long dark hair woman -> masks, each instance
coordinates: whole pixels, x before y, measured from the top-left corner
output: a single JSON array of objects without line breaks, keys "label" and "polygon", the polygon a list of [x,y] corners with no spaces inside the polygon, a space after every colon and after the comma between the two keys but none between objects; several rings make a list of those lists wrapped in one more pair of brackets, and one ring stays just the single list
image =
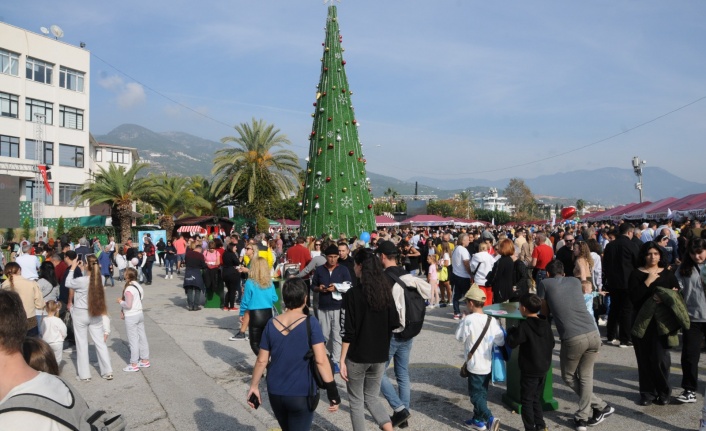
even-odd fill
[{"label": "long dark hair woman", "polygon": [[381,381],[389,355],[389,349],[392,330],[400,326],[399,317],[392,294],[393,284],[392,280],[384,274],[382,265],[378,257],[369,249],[359,249],[354,256],[354,268],[356,275],[361,280],[360,285],[352,288],[344,294],[342,307],[343,331],[340,370],[341,377],[347,382],[347,389],[349,396],[352,427],[353,431],[364,431],[366,426],[364,409],[366,405],[377,425],[384,430],[393,430],[391,420],[379,397]]},{"label": "long dark hair woman", "polygon": [[222,258],[222,274],[227,292],[225,299],[224,310],[234,311],[238,309],[235,302],[237,293],[239,293],[241,282],[241,274],[237,269],[241,264],[240,259],[236,252],[237,243],[231,241],[227,246]]},{"label": "long dark hair woman", "polygon": [[669,382],[669,375],[671,364],[669,349],[668,336],[659,334],[657,330],[657,323],[655,318],[649,319],[648,323],[640,319],[641,309],[650,301],[661,303],[659,288],[670,290],[679,290],[679,284],[674,274],[664,267],[663,257],[664,249],[652,240],[641,246],[638,256],[638,267],[632,271],[628,283],[628,294],[634,308],[633,319],[633,334],[641,328],[644,332],[641,338],[633,335],[634,348],[637,361],[640,397],[639,405],[646,406],[651,404],[666,405],[670,403],[671,389]]},{"label": "long dark hair woman", "polygon": [[[337,411],[341,401],[327,356],[324,338],[319,322],[314,316],[307,317],[304,311],[308,294],[308,284],[300,278],[293,278],[286,281],[282,288],[282,298],[286,309],[284,313],[269,320],[264,329],[250,387],[246,397],[252,408],[256,407],[250,400],[253,395],[261,402],[259,383],[268,364],[267,381],[269,400],[274,414],[283,431],[305,431],[310,429],[313,421],[314,411],[309,408],[308,398],[310,390],[318,391],[314,383],[307,354],[310,348],[308,334],[306,326],[308,317],[311,331],[311,346],[319,373],[326,384],[327,396],[330,402],[328,409],[331,413]],[[267,266],[266,259],[260,258],[264,261],[263,265]]]},{"label": "long dark hair woman", "polygon": [[682,342],[683,346],[681,356],[682,380],[681,385],[683,389],[683,393],[675,399],[680,402],[685,403],[695,402],[698,379],[698,368],[702,341],[706,332],[706,297],[702,280],[706,264],[706,240],[699,238],[693,238],[688,241],[684,254],[684,260],[678,268],[676,274],[690,319],[690,328],[682,330]]},{"label": "long dark hair woman", "polygon": [[[90,380],[91,376],[89,364],[88,339],[89,333],[95,346],[101,375],[104,379],[113,380],[112,366],[106,342],[107,337],[105,328],[103,316],[107,316],[107,310],[101,273],[97,258],[93,255],[89,255],[86,259],[86,275],[74,279],[74,272],[79,265],[84,266],[74,251],[70,251],[65,254],[71,261],[66,280],[66,286],[74,291],[73,305],[71,310],[76,349],[78,379],[84,381]],[[106,324],[109,326],[109,319]]]}]

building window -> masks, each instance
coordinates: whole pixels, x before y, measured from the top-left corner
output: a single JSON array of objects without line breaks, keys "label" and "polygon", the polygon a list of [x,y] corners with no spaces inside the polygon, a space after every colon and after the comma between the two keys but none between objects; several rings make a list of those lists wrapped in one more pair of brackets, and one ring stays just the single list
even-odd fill
[{"label": "building window", "polygon": [[84,111],[81,109],[72,108],[67,106],[60,105],[60,122],[59,126],[74,129],[83,130],[83,115]]},{"label": "building window", "polygon": [[35,114],[44,115],[45,119],[44,118],[45,124],[49,125],[53,124],[53,105],[51,102],[47,102],[40,100],[28,98],[25,98],[26,110],[26,120],[32,122],[36,121]]},{"label": "building window", "polygon": [[0,73],[16,76],[18,76],[19,66],[19,55],[15,53],[2,49],[0,49]]},{"label": "building window", "polygon": [[126,150],[112,149],[107,149],[108,154],[107,161],[115,163],[128,164],[128,156],[127,158],[128,153]]},{"label": "building window", "polygon": [[84,166],[84,147],[63,144],[59,144],[59,165],[61,166],[83,168]]},{"label": "building window", "polygon": [[8,93],[0,92],[0,116],[14,118],[18,118],[18,96]]},{"label": "building window", "polygon": [[94,160],[97,162],[102,162],[102,149],[98,148],[95,149],[95,153]]},{"label": "building window", "polygon": [[79,92],[83,92],[84,88],[84,73],[64,67],[60,67],[60,81],[59,85],[62,88]]},{"label": "building window", "polygon": [[[25,195],[27,201],[34,201],[34,194],[36,190],[35,187],[35,181],[31,180],[25,180]],[[42,187],[45,198],[44,199],[46,205],[54,205],[53,199],[53,195],[48,193],[44,187],[44,183],[40,181],[39,185]],[[54,183],[50,182],[48,182],[53,194],[54,190]]]},{"label": "building window", "polygon": [[[49,165],[54,165],[54,150],[53,143],[44,141],[44,151],[43,158],[44,164]],[[25,159],[32,160],[36,160],[36,143],[37,141],[29,139],[25,139]]]},{"label": "building window", "polygon": [[47,63],[41,60],[35,59],[36,58],[26,57],[26,78],[34,81],[52,85],[52,80],[53,64]]},{"label": "building window", "polygon": [[19,138],[10,136],[0,135],[0,156],[8,157],[12,157],[19,158]]},{"label": "building window", "polygon": [[61,183],[59,186],[59,205],[72,206],[79,204],[76,206],[84,206],[82,201],[78,202],[79,197],[78,193],[82,186],[77,184],[67,184]]}]

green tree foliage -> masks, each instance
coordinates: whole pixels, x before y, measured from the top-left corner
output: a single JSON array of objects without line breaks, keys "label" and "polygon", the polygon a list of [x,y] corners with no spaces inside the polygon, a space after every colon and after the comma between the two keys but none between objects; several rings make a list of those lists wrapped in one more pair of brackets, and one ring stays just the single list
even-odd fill
[{"label": "green tree foliage", "polygon": [[430,201],[427,205],[427,213],[444,217],[448,217],[453,214],[454,208],[451,201],[445,200],[439,200],[435,201]]},{"label": "green tree foliage", "polygon": [[376,216],[383,215],[383,213],[387,212],[388,213],[392,213],[393,211],[393,206],[388,202],[382,201],[378,201],[373,204],[373,211]]},{"label": "green tree foliage", "polygon": [[273,125],[253,119],[251,124],[245,123],[235,126],[238,136],[228,136],[221,139],[221,143],[235,143],[235,147],[226,148],[216,152],[212,172],[214,176],[212,190],[215,196],[229,195],[233,199],[241,201],[253,206],[256,214],[261,215],[265,213],[267,202],[285,198],[297,192],[299,185],[297,181],[300,168],[297,156],[290,150],[274,150],[292,142]]},{"label": "green tree foliage", "polygon": [[263,216],[258,216],[256,221],[257,231],[261,233],[265,233],[269,231],[269,222],[267,218]]},{"label": "green tree foliage", "polygon": [[[161,214],[158,219],[159,226],[167,232],[167,239],[171,239],[175,223],[174,218],[179,213],[183,214],[195,209],[210,209],[211,203],[195,192],[192,186],[192,178],[175,176],[165,173],[159,176],[154,176],[150,178],[154,182],[159,193],[154,193],[147,198],[147,202],[149,203]],[[199,184],[200,189],[206,188],[210,194],[210,188],[206,183],[206,187],[201,188],[201,184]]]},{"label": "green tree foliage", "polygon": [[512,217],[507,212],[494,210],[493,211],[489,210],[477,209],[475,211],[475,218],[479,220],[491,222],[494,218],[496,226],[497,225],[505,224],[512,221]]},{"label": "green tree foliage", "polygon": [[516,219],[529,219],[535,217],[537,213],[537,204],[533,195],[529,187],[525,184],[524,180],[517,178],[511,178],[504,192],[505,197],[508,199],[508,203],[514,206]]},{"label": "green tree foliage", "polygon": [[57,223],[56,234],[57,237],[60,237],[65,234],[65,222],[63,216],[60,216]]},{"label": "green tree foliage", "polygon": [[13,228],[8,228],[5,233],[5,240],[9,242],[14,240],[15,234],[15,233]]},{"label": "green tree foliage", "polygon": [[110,162],[109,168],[100,167],[93,181],[87,181],[79,192],[80,197],[84,200],[88,200],[91,205],[106,203],[111,206],[111,214],[113,218],[113,225],[120,233],[120,240],[123,244],[130,236],[133,202],[146,199],[161,192],[149,177],[139,177],[140,172],[149,166],[145,163],[135,163],[128,169]]},{"label": "green tree foliage", "polygon": [[22,224],[22,237],[26,239],[30,240],[30,220],[29,218],[25,218]]},{"label": "green tree foliage", "polygon": [[578,199],[576,202],[576,208],[579,212],[583,210],[586,206],[586,202],[582,199]]}]

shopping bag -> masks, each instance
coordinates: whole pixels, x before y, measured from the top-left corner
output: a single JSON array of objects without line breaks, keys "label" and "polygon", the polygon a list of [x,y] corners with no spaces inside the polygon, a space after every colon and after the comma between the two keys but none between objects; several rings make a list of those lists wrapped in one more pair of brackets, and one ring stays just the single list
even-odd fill
[{"label": "shopping bag", "polygon": [[492,376],[492,383],[505,382],[506,380],[506,364],[501,349],[504,349],[504,347],[494,346],[493,351],[491,364]]}]

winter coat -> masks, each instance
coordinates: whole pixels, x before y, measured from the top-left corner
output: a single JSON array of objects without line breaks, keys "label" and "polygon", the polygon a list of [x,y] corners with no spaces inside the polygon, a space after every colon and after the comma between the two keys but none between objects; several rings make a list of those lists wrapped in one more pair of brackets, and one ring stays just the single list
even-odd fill
[{"label": "winter coat", "polygon": [[638,338],[642,338],[645,334],[650,323],[654,319],[657,326],[657,333],[660,335],[668,335],[668,346],[674,347],[679,345],[678,333],[680,328],[689,329],[690,325],[690,318],[684,302],[679,292],[670,289],[659,287],[655,287],[655,294],[658,295],[662,302],[658,303],[652,300],[645,301],[636,316],[632,331],[632,335]]}]

